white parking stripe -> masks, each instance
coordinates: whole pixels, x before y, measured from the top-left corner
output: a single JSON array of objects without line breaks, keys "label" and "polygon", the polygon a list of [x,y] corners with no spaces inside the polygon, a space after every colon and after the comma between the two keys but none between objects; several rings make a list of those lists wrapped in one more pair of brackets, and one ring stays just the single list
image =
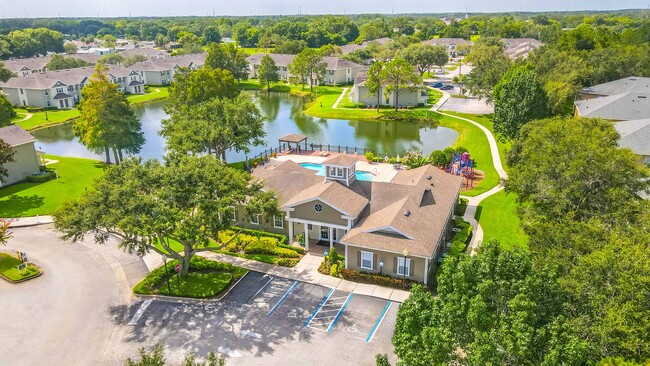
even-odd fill
[{"label": "white parking stripe", "polygon": [[151,304],[152,300],[145,300],[141,305],[129,322],[128,325],[131,326],[135,326],[146,310],[149,306]]}]

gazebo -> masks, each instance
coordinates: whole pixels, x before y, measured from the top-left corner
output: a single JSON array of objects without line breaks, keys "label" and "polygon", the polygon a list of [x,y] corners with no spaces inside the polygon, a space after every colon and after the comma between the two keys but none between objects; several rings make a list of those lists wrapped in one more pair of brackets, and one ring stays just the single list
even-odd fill
[{"label": "gazebo", "polygon": [[296,150],[300,151],[300,145],[304,140],[305,144],[304,145],[306,150],[307,146],[307,136],[302,134],[290,134],[283,137],[279,138],[279,146],[281,151],[282,149],[283,143],[287,143],[287,150],[292,150],[291,146],[293,146],[290,144],[295,144]]}]

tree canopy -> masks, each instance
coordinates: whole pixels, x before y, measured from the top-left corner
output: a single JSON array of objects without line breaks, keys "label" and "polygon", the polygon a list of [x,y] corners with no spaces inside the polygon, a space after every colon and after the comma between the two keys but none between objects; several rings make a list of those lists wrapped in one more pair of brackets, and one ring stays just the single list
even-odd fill
[{"label": "tree canopy", "polygon": [[413,66],[408,61],[398,58],[386,63],[382,71],[382,78],[387,84],[385,89],[386,97],[391,93],[394,97],[394,107],[397,112],[399,105],[399,95],[408,90],[413,91],[420,87],[422,83],[422,78],[413,71]]},{"label": "tree canopy", "polygon": [[382,87],[384,80],[384,73],[385,63],[381,61],[376,61],[367,71],[367,77],[365,83],[366,86],[370,95],[377,95],[377,111],[379,111],[382,99],[381,87]]},{"label": "tree canopy", "polygon": [[244,80],[248,78],[248,61],[246,60],[247,54],[233,43],[217,44],[219,43],[211,43],[208,49],[208,53],[206,59],[205,66],[209,68],[216,69],[228,70],[236,80]]},{"label": "tree canopy", "polygon": [[260,84],[267,84],[267,90],[270,90],[270,84],[273,82],[279,82],[280,78],[276,65],[272,57],[268,55],[264,55],[261,60],[260,65],[257,71]]},{"label": "tree canopy", "polygon": [[10,102],[4,94],[0,94],[0,127],[3,127],[9,125],[11,121],[11,119],[17,116],[17,114]]},{"label": "tree canopy", "polygon": [[416,43],[408,46],[408,47],[401,51],[400,56],[416,67],[421,76],[434,65],[440,66],[441,67],[445,65],[449,58],[445,47],[441,46],[433,46],[428,44]]},{"label": "tree canopy", "polygon": [[241,93],[231,72],[217,68],[213,69],[204,67],[197,70],[191,70],[186,68],[182,68],[177,71],[169,88],[169,93],[170,97],[165,106],[165,110],[171,114],[188,111],[194,106],[203,102],[211,100],[215,98],[234,98]]},{"label": "tree canopy", "polygon": [[64,56],[65,55],[54,54],[46,66],[47,70],[53,71],[58,70],[76,68],[91,65],[83,60],[72,57]]},{"label": "tree canopy", "polygon": [[8,177],[8,170],[5,165],[10,162],[15,162],[15,152],[9,144],[4,141],[5,140],[0,139],[0,183],[4,183],[6,178]]},{"label": "tree canopy", "polygon": [[308,82],[311,91],[313,91],[314,77],[320,83],[322,82],[326,71],[326,64],[323,60],[323,58],[319,51],[314,49],[305,49],[296,55],[289,67],[290,73],[297,78],[299,83],[303,85]]},{"label": "tree canopy", "polygon": [[[249,216],[261,214],[270,216],[277,213],[277,201],[272,192],[262,192],[260,182],[253,181],[251,176],[245,172],[227,166],[212,156],[180,156],[163,164],[156,160],[150,160],[143,163],[137,158],[125,159],[122,164],[109,167],[101,178],[80,199],[64,204],[53,214],[55,226],[65,240],[79,241],[87,234],[92,234],[97,243],[105,243],[112,233],[120,238],[120,247],[127,251],[143,255],[150,251],[177,259],[181,265],[180,275],[185,276],[189,268],[189,262],[196,253],[219,247],[213,241],[220,231],[231,227],[232,206],[246,203],[246,210]],[[171,245],[172,240],[182,244],[182,250],[174,250],[175,246]]]},{"label": "tree canopy", "polygon": [[500,81],[510,66],[510,60],[504,55],[502,47],[496,45],[476,44],[467,57],[467,61],[471,62],[473,66],[472,71],[467,75],[466,84],[472,95],[484,99],[488,102],[492,102],[493,98],[493,89]]}]

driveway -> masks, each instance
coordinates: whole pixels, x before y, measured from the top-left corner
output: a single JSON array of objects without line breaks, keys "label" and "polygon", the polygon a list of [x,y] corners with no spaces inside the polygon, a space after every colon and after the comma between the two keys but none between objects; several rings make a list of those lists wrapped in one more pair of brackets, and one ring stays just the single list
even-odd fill
[{"label": "driveway", "polygon": [[20,284],[10,284],[0,279],[0,327],[3,336],[0,345],[0,358],[5,365],[37,365],[46,363],[53,365],[86,365],[105,364],[105,350],[112,348],[111,344],[119,340],[118,335],[126,328],[114,322],[115,313],[130,303],[129,287],[148,272],[141,259],[124,253],[116,247],[114,241],[103,247],[92,243],[92,239],[87,241],[87,245],[79,244],[74,245],[61,241],[49,226],[13,228],[14,237],[0,250],[15,253],[16,249],[27,253],[29,260],[42,268],[43,276]]},{"label": "driveway", "polygon": [[[484,100],[480,100],[475,98],[449,98],[440,108],[440,110],[444,110],[472,114],[490,114],[494,113],[494,108],[492,105],[486,104]],[[453,94],[459,94],[459,90],[456,86],[453,91]]]}]

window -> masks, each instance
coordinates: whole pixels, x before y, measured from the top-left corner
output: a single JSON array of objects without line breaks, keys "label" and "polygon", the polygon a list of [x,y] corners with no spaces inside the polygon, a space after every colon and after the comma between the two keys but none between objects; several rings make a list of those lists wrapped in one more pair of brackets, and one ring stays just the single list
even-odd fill
[{"label": "window", "polygon": [[238,218],[237,211],[234,206],[231,206],[228,208],[232,210],[232,221],[238,221]]},{"label": "window", "polygon": [[24,93],[23,89],[20,89],[20,94],[24,94]]},{"label": "window", "polygon": [[59,87],[60,88],[56,88],[57,93],[63,93],[63,88]]},{"label": "window", "polygon": [[47,89],[45,90],[44,91],[44,95],[47,96],[49,95],[49,93]]},{"label": "window", "polygon": [[275,229],[276,228],[284,228],[284,217],[278,215],[274,215],[273,220]]},{"label": "window", "polygon": [[73,86],[71,85],[69,86],[68,87],[68,91],[73,91]]},{"label": "window", "polygon": [[260,215],[254,215],[256,216],[252,216],[250,222],[251,224],[258,225],[260,224]]},{"label": "window", "polygon": [[361,251],[361,260],[360,267],[364,269],[373,269],[373,254],[374,253],[370,252]]},{"label": "window", "polygon": [[409,276],[410,270],[410,265],[411,259],[402,257],[398,257],[397,260],[397,274],[400,275],[405,276]]},{"label": "window", "polygon": [[329,240],[329,228],[324,226],[321,226],[320,229],[320,239],[325,240]]},{"label": "window", "polygon": [[314,206],[314,210],[319,213],[323,211],[323,208],[321,204],[315,204]]}]

